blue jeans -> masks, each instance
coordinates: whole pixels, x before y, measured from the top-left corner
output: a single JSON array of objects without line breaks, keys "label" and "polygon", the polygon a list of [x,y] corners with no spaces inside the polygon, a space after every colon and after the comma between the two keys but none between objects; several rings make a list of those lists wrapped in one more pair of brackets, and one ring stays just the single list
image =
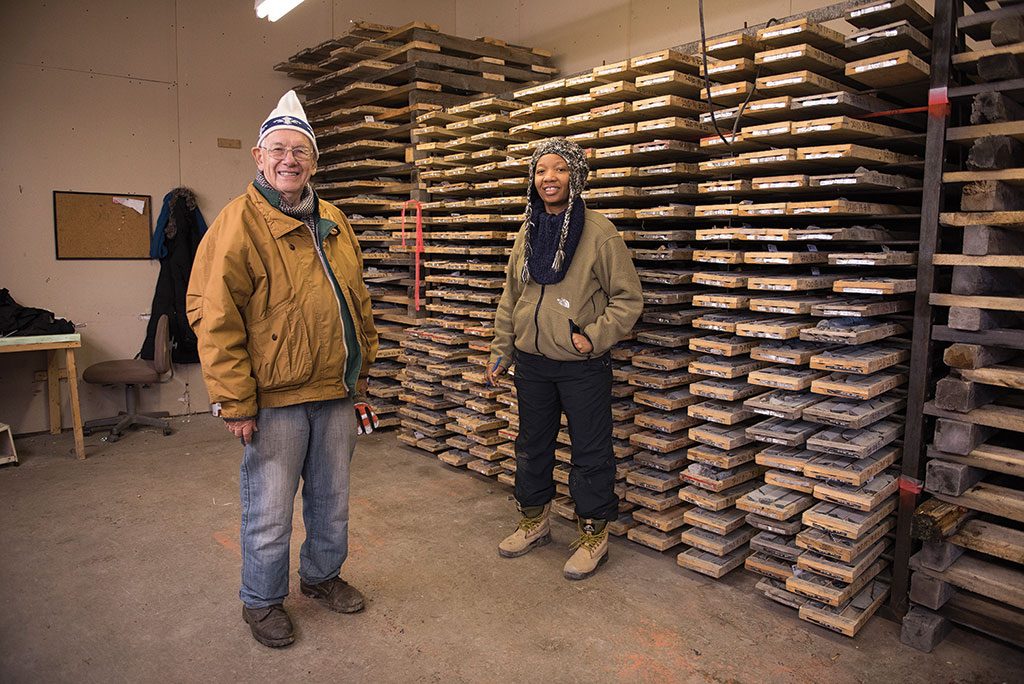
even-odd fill
[{"label": "blue jeans", "polygon": [[288,594],[289,553],[294,501],[300,476],[302,480],[303,521],[307,534],[300,551],[299,575],[305,583],[315,584],[337,576],[348,552],[348,531],[349,467],[355,444],[356,422],[352,401],[348,399],[312,402],[285,407],[260,409],[257,416],[257,431],[245,449],[240,471],[242,580],[240,598],[248,608],[258,608],[281,603]]}]

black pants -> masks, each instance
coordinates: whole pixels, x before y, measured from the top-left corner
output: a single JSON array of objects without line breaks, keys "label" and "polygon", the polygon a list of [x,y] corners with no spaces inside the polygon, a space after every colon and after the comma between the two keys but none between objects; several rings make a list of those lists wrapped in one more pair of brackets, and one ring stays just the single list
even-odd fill
[{"label": "black pants", "polygon": [[519,415],[519,429],[516,446],[515,498],[522,507],[540,506],[548,503],[556,494],[552,477],[555,461],[556,442],[562,411],[566,414],[572,447],[572,458],[569,484],[578,517],[611,521],[617,519],[618,501],[614,492],[615,464],[612,440],[611,392],[612,382],[610,355],[587,360],[562,362],[517,351],[515,373]]}]

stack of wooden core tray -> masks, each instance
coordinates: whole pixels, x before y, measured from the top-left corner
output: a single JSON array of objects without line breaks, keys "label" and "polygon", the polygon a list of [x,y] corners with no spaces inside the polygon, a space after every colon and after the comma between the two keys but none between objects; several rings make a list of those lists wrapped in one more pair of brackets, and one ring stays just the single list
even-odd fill
[{"label": "stack of wooden core tray", "polygon": [[904,621],[903,642],[930,651],[956,622],[1024,647],[1024,454],[1018,441],[1024,431],[1024,363],[1024,302],[1021,298],[1024,269],[1024,105],[1024,61],[1024,5],[1014,4],[990,9],[983,6],[959,18],[955,26],[974,46],[972,50],[942,56],[968,85],[957,88],[953,120],[945,132],[946,146],[965,152],[965,170],[943,172],[941,181],[959,190],[959,209],[939,214],[938,223],[961,239],[945,240],[949,253],[935,253],[932,261],[938,272],[933,293],[922,293],[941,315],[948,312],[948,325],[933,328],[934,340],[954,343],[945,348],[932,400],[924,405],[924,414],[934,417],[934,432],[926,453],[924,487],[926,497],[912,517],[912,535],[923,542],[923,548],[910,558],[910,601],[914,604]]},{"label": "stack of wooden core tray", "polygon": [[[694,260],[706,264],[692,279],[712,291],[694,297],[694,304],[719,309],[694,320],[690,349],[706,355],[690,368],[713,376],[689,388],[704,397],[710,384],[715,436],[727,438],[718,477],[751,477],[734,483],[735,507],[747,515],[723,538],[750,541],[716,557],[699,548],[680,555],[681,565],[723,573],[740,564],[765,577],[756,586],[770,599],[799,609],[800,618],[852,637],[885,600],[897,488],[909,350],[909,314],[911,310],[923,164],[924,116],[893,112],[926,102],[930,16],[911,1],[866,3],[848,10],[846,20],[858,30],[848,36],[804,20],[773,24],[744,39],[711,41],[707,51],[743,65],[746,72],[710,91],[731,96],[715,114],[723,133],[701,141],[720,155],[700,166],[716,179],[699,184],[704,198],[694,214],[716,226],[698,230]],[[734,107],[754,86],[755,91],[746,107]]]},{"label": "stack of wooden core tray", "polygon": [[409,331],[403,398],[409,405],[404,411],[399,439],[435,454],[452,467],[468,467],[485,475],[496,475],[504,470],[498,462],[510,455],[497,449],[507,442],[515,413],[497,399],[507,396],[508,377],[498,386],[486,386],[484,371],[496,307],[504,282],[504,271],[509,252],[506,236],[518,226],[519,217],[514,214],[473,210],[473,187],[482,177],[473,168],[506,159],[503,150],[514,139],[507,133],[512,124],[508,112],[516,105],[508,99],[489,97],[419,117],[413,134],[416,145],[416,166],[424,187],[424,270],[426,319]]},{"label": "stack of wooden core tray", "polygon": [[[437,168],[426,175],[432,208],[508,247],[519,227],[526,194],[528,157],[538,142],[560,134],[586,148],[592,168],[586,202],[616,223],[630,247],[644,286],[645,312],[632,337],[613,351],[615,444],[624,514],[611,531],[663,552],[687,544],[678,564],[716,578],[743,564],[768,576],[760,587],[773,598],[802,608],[802,616],[852,636],[883,600],[896,478],[890,467],[897,460],[909,350],[908,328],[918,216],[924,117],[887,113],[925,100],[927,64],[917,72],[885,56],[898,48],[927,56],[927,29],[917,6],[898,1],[867,13],[851,38],[801,20],[772,26],[757,35],[737,34],[708,42],[715,119],[711,118],[700,58],[673,50],[660,51],[514,92],[508,136],[518,138],[477,165]],[[487,338],[466,342],[466,371],[440,383],[458,392],[488,392],[487,401],[454,407],[442,457],[454,464],[477,463],[510,483],[514,469],[515,399],[509,387],[483,388]],[[481,304],[500,295],[505,256],[480,253],[476,260],[446,261],[428,277],[442,301],[478,297]],[[477,426],[505,438],[492,461],[470,452],[467,430]],[[554,510],[572,518],[567,463],[555,469],[560,495]],[[439,232],[435,250],[458,249],[467,234]],[[873,27],[899,23],[896,33],[865,37]],[[568,435],[563,431],[557,458],[569,461]],[[465,110],[461,122],[483,113]],[[460,404],[457,393],[441,395]]]},{"label": "stack of wooden core tray", "polygon": [[[304,106],[316,133],[321,153],[313,183],[319,195],[345,211],[358,235],[365,264],[364,277],[370,289],[381,342],[377,363],[371,367],[370,393],[384,426],[399,424],[399,398],[408,391],[400,383],[404,353],[411,360],[431,357],[425,352],[399,346],[407,339],[404,327],[418,324],[423,316],[414,307],[416,224],[414,207],[408,205],[406,226],[399,218],[406,200],[425,200],[412,142],[412,130],[423,127],[422,116],[435,116],[445,123],[444,107],[457,105],[479,95],[503,92],[550,77],[556,70],[550,66],[550,53],[507,44],[492,38],[471,40],[438,32],[436,26],[416,21],[399,28],[356,21],[345,35],[302,51],[274,68],[305,82],[296,89],[304,99]],[[437,400],[411,404],[437,406]]]}]

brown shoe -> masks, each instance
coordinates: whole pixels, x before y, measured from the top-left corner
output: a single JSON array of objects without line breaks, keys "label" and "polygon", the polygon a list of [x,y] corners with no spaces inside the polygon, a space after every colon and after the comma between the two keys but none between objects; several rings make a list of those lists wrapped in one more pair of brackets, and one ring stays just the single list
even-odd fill
[{"label": "brown shoe", "polygon": [[313,585],[300,580],[300,589],[303,594],[316,600],[335,612],[344,613],[355,613],[364,609],[365,603],[362,594],[356,589],[338,577]]},{"label": "brown shoe", "polygon": [[551,539],[549,517],[550,503],[543,506],[524,509],[520,509],[522,514],[515,531],[502,540],[499,544],[499,553],[501,557],[512,558],[524,555],[533,549],[550,543]]},{"label": "brown shoe", "polygon": [[570,547],[575,552],[566,563],[563,570],[564,576],[571,580],[581,580],[590,577],[597,571],[598,567],[608,561],[608,531],[605,520],[582,519],[578,521],[579,536]]},{"label": "brown shoe", "polygon": [[249,624],[253,636],[259,643],[272,648],[287,646],[294,642],[295,637],[292,622],[281,604],[277,604],[261,608],[252,609],[243,606],[242,616],[244,621]]}]

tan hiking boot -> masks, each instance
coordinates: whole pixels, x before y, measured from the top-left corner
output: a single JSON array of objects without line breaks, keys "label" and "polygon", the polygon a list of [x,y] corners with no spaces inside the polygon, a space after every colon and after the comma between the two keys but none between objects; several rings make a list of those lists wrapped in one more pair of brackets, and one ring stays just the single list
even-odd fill
[{"label": "tan hiking boot", "polygon": [[516,530],[499,544],[499,553],[502,557],[511,558],[522,556],[534,548],[548,544],[551,540],[549,517],[550,503],[540,507],[521,509],[522,516],[518,523]]},{"label": "tan hiking boot", "polygon": [[579,536],[570,546],[575,552],[566,563],[563,570],[564,576],[571,580],[583,580],[594,574],[599,566],[608,560],[608,532],[606,522],[602,520],[582,519],[578,521]]}]

